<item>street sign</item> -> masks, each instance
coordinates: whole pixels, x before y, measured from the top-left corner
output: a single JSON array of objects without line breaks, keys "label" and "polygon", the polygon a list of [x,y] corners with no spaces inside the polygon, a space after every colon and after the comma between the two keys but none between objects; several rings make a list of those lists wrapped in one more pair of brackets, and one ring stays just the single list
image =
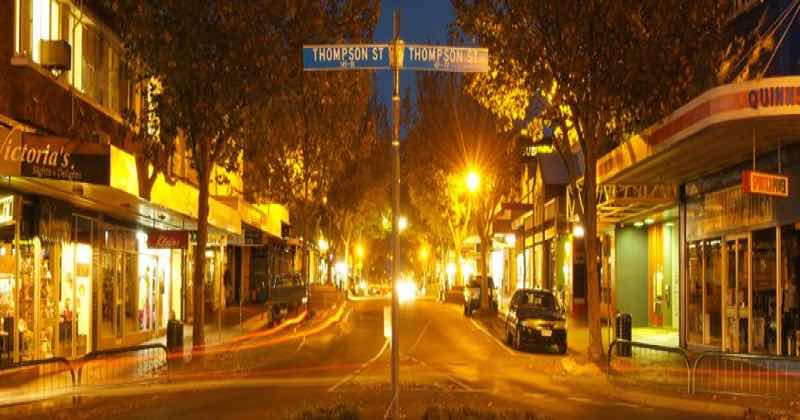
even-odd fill
[{"label": "street sign", "polygon": [[388,44],[346,44],[338,45],[333,44],[329,45],[303,45],[303,62],[304,70],[309,71],[364,69],[387,70],[390,66],[389,57],[390,53]]},{"label": "street sign", "polygon": [[425,45],[405,44],[402,69],[469,73],[470,72],[488,72],[488,49],[484,48],[460,47]]}]

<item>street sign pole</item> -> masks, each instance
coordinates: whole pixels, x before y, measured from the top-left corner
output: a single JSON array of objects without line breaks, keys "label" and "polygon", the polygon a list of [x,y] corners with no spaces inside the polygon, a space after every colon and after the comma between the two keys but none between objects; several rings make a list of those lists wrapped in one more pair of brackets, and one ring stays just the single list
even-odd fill
[{"label": "street sign pole", "polygon": [[392,103],[393,111],[393,121],[392,152],[393,156],[392,207],[393,226],[392,231],[392,329],[391,346],[392,398],[391,403],[393,420],[399,420],[399,312],[398,280],[399,276],[399,207],[400,173],[399,142],[400,120],[400,90],[399,86],[400,70],[404,53],[399,32],[400,17],[398,9],[395,9],[393,18],[394,36],[392,52],[394,56],[392,61],[393,87]]},{"label": "street sign pole", "polygon": [[393,164],[392,187],[392,259],[391,352],[391,360],[392,390],[390,410],[393,420],[399,420],[399,297],[397,291],[399,276],[399,250],[400,140],[400,70],[437,71],[467,73],[484,72],[488,71],[488,50],[483,48],[406,44],[401,40],[399,31],[400,21],[399,10],[395,10],[393,18],[393,41],[389,44],[353,44],[303,45],[303,59],[304,71],[373,70],[391,70],[393,79],[392,94],[393,125],[392,130],[392,158]]}]

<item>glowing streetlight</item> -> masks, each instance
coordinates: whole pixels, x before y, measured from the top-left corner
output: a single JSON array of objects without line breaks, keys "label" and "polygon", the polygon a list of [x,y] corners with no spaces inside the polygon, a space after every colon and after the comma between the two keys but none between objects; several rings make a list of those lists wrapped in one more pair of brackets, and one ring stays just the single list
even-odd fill
[{"label": "glowing streetlight", "polygon": [[320,238],[318,242],[318,246],[320,251],[323,252],[323,253],[328,251],[329,247],[329,245],[326,239],[324,238]]},{"label": "glowing streetlight", "polygon": [[408,226],[408,221],[406,217],[404,216],[399,216],[398,221],[398,227],[400,232],[404,231]]},{"label": "glowing streetlight", "polygon": [[470,170],[466,177],[466,186],[469,192],[473,193],[477,191],[480,185],[480,175],[474,170]]},{"label": "glowing streetlight", "polygon": [[364,247],[361,245],[363,244],[357,244],[355,250],[356,256],[360,259],[362,259],[364,256]]},{"label": "glowing streetlight", "polygon": [[428,260],[429,256],[429,249],[424,245],[420,248],[419,252],[419,256],[420,260],[424,262]]}]

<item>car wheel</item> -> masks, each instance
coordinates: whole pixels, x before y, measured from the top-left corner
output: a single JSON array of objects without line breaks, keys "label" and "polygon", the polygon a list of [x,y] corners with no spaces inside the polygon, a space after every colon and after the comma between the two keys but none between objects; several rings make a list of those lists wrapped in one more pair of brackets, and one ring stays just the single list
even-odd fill
[{"label": "car wheel", "polygon": [[506,344],[510,346],[514,345],[513,344],[513,340],[514,340],[510,331],[506,328]]},{"label": "car wheel", "polygon": [[563,342],[558,344],[557,347],[558,353],[562,355],[566,354],[568,346],[566,340]]},{"label": "car wheel", "polygon": [[469,314],[470,316],[468,307],[465,303],[464,307],[463,312],[465,316],[469,316]]},{"label": "car wheel", "polygon": [[519,328],[517,328],[514,337],[513,347],[517,350],[521,350],[522,348],[521,336]]}]

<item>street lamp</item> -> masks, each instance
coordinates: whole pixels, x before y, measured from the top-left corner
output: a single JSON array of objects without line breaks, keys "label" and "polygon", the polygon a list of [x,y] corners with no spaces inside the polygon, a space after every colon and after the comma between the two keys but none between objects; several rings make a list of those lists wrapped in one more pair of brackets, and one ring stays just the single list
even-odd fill
[{"label": "street lamp", "polygon": [[419,253],[419,257],[422,262],[426,262],[428,260],[429,256],[429,252],[428,247],[424,245],[420,248]]},{"label": "street lamp", "polygon": [[357,244],[355,250],[356,256],[360,259],[362,259],[364,256],[364,247],[361,245],[363,244]]},{"label": "street lamp", "polygon": [[404,231],[407,227],[408,225],[408,221],[406,217],[401,215],[398,219],[398,228],[400,232]]},{"label": "street lamp", "polygon": [[323,253],[327,252],[329,248],[329,245],[326,239],[324,238],[320,238],[318,242],[318,246],[320,251]]},{"label": "street lamp", "polygon": [[466,185],[467,189],[471,194],[477,191],[480,185],[480,175],[474,170],[470,170],[466,177]]}]

